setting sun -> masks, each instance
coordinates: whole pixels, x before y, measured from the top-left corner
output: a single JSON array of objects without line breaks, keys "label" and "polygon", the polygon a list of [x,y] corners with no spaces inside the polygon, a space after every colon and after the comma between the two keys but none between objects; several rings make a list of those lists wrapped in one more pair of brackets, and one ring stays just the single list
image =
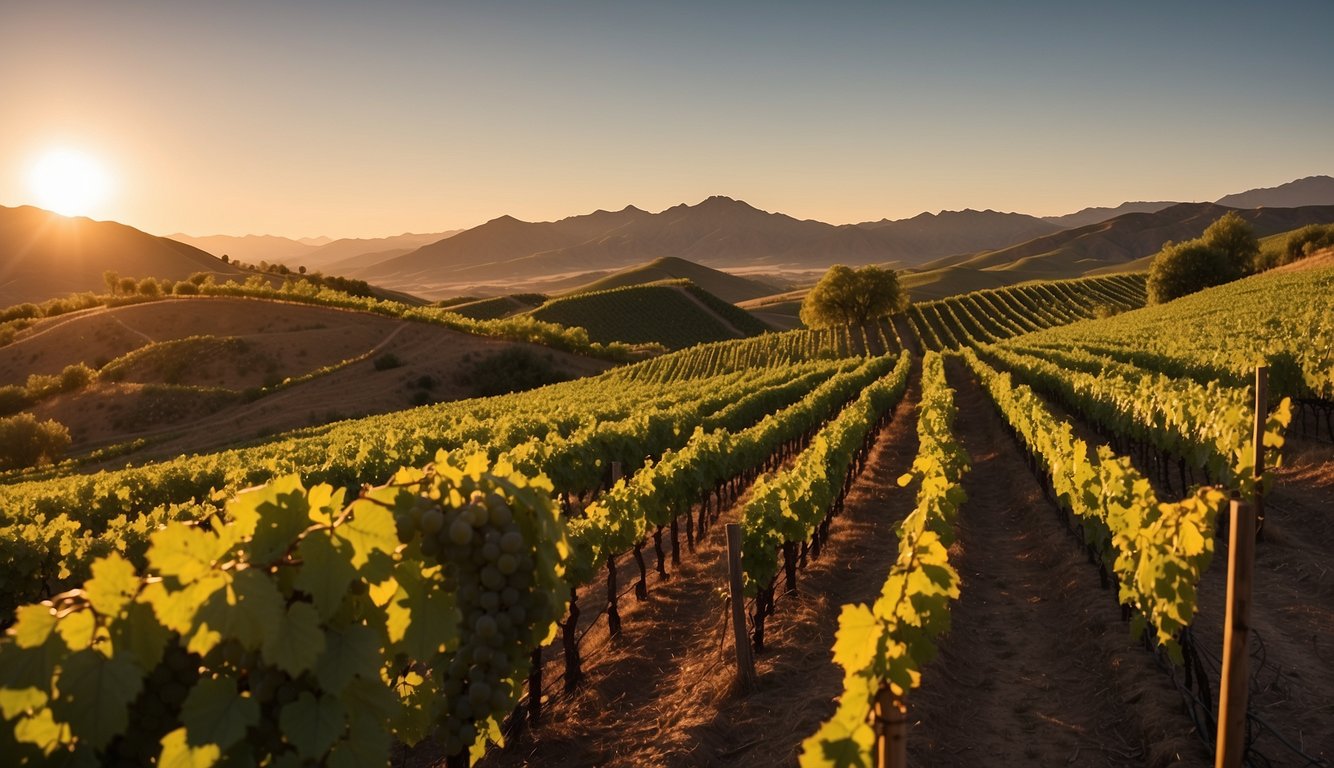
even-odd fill
[{"label": "setting sun", "polygon": [[106,197],[109,190],[109,178],[103,166],[95,157],[76,149],[60,148],[49,150],[41,155],[32,165],[30,175],[30,186],[37,205],[65,216],[86,216],[91,214]]}]

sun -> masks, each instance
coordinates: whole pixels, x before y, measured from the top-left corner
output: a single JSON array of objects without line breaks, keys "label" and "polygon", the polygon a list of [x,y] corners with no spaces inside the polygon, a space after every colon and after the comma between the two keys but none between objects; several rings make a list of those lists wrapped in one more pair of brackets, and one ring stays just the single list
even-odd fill
[{"label": "sun", "polygon": [[31,168],[29,182],[37,205],[65,216],[89,216],[104,201],[109,191],[110,179],[103,165],[93,156],[74,148],[55,148],[47,151],[37,158]]}]

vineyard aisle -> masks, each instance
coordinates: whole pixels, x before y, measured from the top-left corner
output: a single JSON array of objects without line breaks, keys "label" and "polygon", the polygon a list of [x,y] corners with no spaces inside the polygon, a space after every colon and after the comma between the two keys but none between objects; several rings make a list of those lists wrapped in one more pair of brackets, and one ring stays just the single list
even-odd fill
[{"label": "vineyard aisle", "polygon": [[951,629],[941,640],[939,656],[924,669],[921,688],[910,695],[909,755],[914,765],[967,766],[1010,764],[1104,766],[1212,765],[1167,676],[1157,668],[1152,657],[1130,638],[1111,591],[1100,590],[1098,572],[1064,528],[987,397],[960,361],[949,361],[946,368],[959,405],[956,429],[973,465],[963,482],[969,498],[960,511],[957,542],[950,555],[962,578],[961,596],[951,609]]},{"label": "vineyard aisle", "polygon": [[913,507],[912,493],[897,487],[896,480],[910,465],[917,449],[915,411],[919,391],[919,364],[889,426],[881,433],[865,469],[831,527],[830,546],[800,574],[797,597],[778,596],[775,614],[766,621],[766,651],[757,656],[758,688],[746,695],[734,690],[735,668],[731,641],[720,642],[727,615],[716,591],[726,583],[724,522],[736,522],[739,505],[726,512],[709,531],[708,544],[687,557],[669,581],[652,585],[648,602],[633,607],[633,596],[621,600],[625,634],[620,645],[609,645],[595,631],[589,635],[585,667],[589,676],[582,691],[569,698],[555,697],[549,705],[542,726],[508,751],[495,750],[480,765],[486,768],[505,766],[617,767],[666,766],[745,766],[754,768],[795,765],[798,745],[834,711],[834,698],[842,691],[842,673],[829,656],[842,603],[874,600],[896,555],[895,524]]}]

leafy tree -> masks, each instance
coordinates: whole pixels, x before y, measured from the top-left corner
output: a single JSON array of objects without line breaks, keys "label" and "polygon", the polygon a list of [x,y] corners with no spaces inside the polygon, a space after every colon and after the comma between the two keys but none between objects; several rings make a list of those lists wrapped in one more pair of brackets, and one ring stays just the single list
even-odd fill
[{"label": "leafy tree", "polygon": [[137,293],[138,281],[131,277],[121,277],[118,283],[119,293],[130,295]]},{"label": "leafy tree", "polygon": [[137,292],[142,295],[152,297],[156,297],[160,295],[161,291],[158,281],[152,277],[144,277],[137,285]]},{"label": "leafy tree", "polygon": [[108,270],[103,273],[104,284],[105,282],[109,294],[116,294],[120,279],[118,273],[112,270]]},{"label": "leafy tree", "polygon": [[1228,282],[1253,273],[1256,259],[1259,254],[1259,244],[1252,227],[1238,212],[1232,211],[1221,217],[1207,228],[1200,239],[1207,245],[1219,250],[1225,257],[1220,265],[1222,270],[1220,282]]},{"label": "leafy tree", "polygon": [[874,266],[867,266],[855,269],[842,265],[833,265],[804,299],[800,312],[800,318],[809,328],[846,324],[864,325],[872,320],[903,309],[908,302],[894,271]]},{"label": "leafy tree", "polygon": [[21,413],[15,416],[0,419],[0,469],[25,468],[58,461],[70,444],[70,437],[67,427],[53,420],[40,422],[31,414]]},{"label": "leafy tree", "polygon": [[1222,216],[1207,228],[1201,237],[1181,243],[1168,242],[1155,256],[1151,266],[1147,285],[1150,303],[1162,303],[1206,288],[1235,280],[1250,274],[1256,268],[1260,253],[1258,241],[1251,226],[1234,210]]},{"label": "leafy tree", "polygon": [[1151,266],[1147,286],[1150,303],[1159,304],[1226,281],[1219,274],[1227,271],[1225,265],[1226,257],[1221,251],[1206,244],[1200,238],[1179,244],[1169,242],[1155,257]]}]

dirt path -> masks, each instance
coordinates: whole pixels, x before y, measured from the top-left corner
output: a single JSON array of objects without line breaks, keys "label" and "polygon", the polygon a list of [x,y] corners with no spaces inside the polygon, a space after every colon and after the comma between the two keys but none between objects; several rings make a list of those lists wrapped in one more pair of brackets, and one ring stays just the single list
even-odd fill
[{"label": "dirt path", "polygon": [[[624,637],[586,657],[587,683],[576,695],[553,700],[541,727],[508,750],[487,756],[483,766],[765,766],[795,765],[798,746],[834,710],[834,699],[841,691],[841,670],[832,663],[829,652],[842,603],[874,599],[895,556],[894,526],[913,502],[894,482],[916,455],[914,410],[917,397],[914,383],[877,443],[860,481],[849,495],[843,513],[831,524],[831,546],[799,575],[799,595],[778,598],[776,615],[766,624],[767,651],[757,659],[759,686],[747,695],[734,689],[733,647],[727,638],[725,605],[716,595],[726,576],[722,524],[713,527],[707,543],[686,560],[669,581],[658,585],[632,615],[624,613]],[[720,523],[736,516],[736,508],[726,513]],[[601,645],[593,634],[590,645]]]},{"label": "dirt path", "polygon": [[951,553],[962,578],[961,597],[951,611],[952,628],[941,643],[940,656],[924,670],[922,688],[910,698],[910,757],[917,765],[972,766],[999,764],[1126,766],[1212,763],[1181,711],[1179,697],[1150,655],[1130,639],[1112,594],[1099,588],[1099,575],[1061,524],[1054,507],[1046,500],[987,397],[958,362],[949,365],[949,380],[958,393],[960,438],[974,463],[963,483],[969,497],[960,514],[959,539]]},{"label": "dirt path", "polygon": [[694,303],[702,310],[730,332],[734,334],[736,338],[746,338],[748,334],[742,331],[734,325],[723,316],[711,308],[696,296],[684,288],[678,287],[677,290],[685,297]]}]

